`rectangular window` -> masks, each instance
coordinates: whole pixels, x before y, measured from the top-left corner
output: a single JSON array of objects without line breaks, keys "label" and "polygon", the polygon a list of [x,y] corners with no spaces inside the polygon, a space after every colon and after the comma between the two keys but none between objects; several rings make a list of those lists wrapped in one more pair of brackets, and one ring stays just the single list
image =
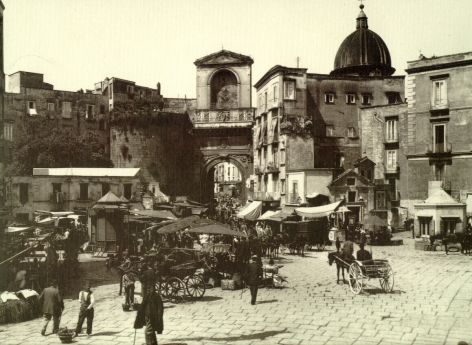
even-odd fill
[{"label": "rectangular window", "polygon": [[280,162],[281,164],[285,164],[286,158],[285,149],[281,149],[280,152]]},{"label": "rectangular window", "polygon": [[388,150],[386,151],[387,159],[387,170],[396,170],[397,168],[397,150]]},{"label": "rectangular window", "polygon": [[438,125],[433,125],[433,137],[434,145],[433,152],[437,153],[441,153],[446,152],[446,124],[436,124]]},{"label": "rectangular window", "polygon": [[348,191],[348,202],[356,202],[356,200],[357,192],[355,191]]},{"label": "rectangular window", "polygon": [[27,203],[29,198],[28,195],[28,184],[26,183],[20,183],[19,186],[19,200],[21,204],[25,204]]},{"label": "rectangular window", "polygon": [[445,175],[445,165],[442,163],[438,163],[434,165],[434,177],[436,181],[443,181],[443,179]]},{"label": "rectangular window", "polygon": [[278,149],[277,147],[273,147],[273,162],[275,167],[279,166],[278,165]]},{"label": "rectangular window", "polygon": [[347,178],[346,180],[346,184],[349,186],[355,186],[356,184],[356,179],[354,178]]},{"label": "rectangular window", "polygon": [[80,183],[80,200],[88,200],[88,183]]},{"label": "rectangular window", "polygon": [[105,108],[106,110],[105,105],[101,104],[103,105],[100,105],[100,114],[105,114]]},{"label": "rectangular window", "polygon": [[372,95],[370,94],[362,94],[362,105],[371,105],[372,97]]},{"label": "rectangular window", "polygon": [[91,120],[94,118],[94,105],[87,105],[86,112],[86,119]]},{"label": "rectangular window", "polygon": [[71,102],[63,101],[62,104],[62,117],[65,118],[71,118],[72,109],[72,105]]},{"label": "rectangular window", "polygon": [[376,194],[376,209],[384,209],[386,208],[385,191],[377,191]]},{"label": "rectangular window", "polygon": [[100,119],[99,122],[99,130],[105,130],[106,128],[105,120],[104,119]]},{"label": "rectangular window", "polygon": [[326,128],[326,135],[327,137],[331,137],[334,136],[334,126],[330,125],[327,125]]},{"label": "rectangular window", "polygon": [[356,136],[355,128],[353,127],[348,127],[348,137],[351,138],[355,138]]},{"label": "rectangular window", "polygon": [[58,193],[62,191],[62,184],[60,183],[52,183],[52,188],[53,194],[54,194]]},{"label": "rectangular window", "polygon": [[434,80],[433,83],[433,106],[446,106],[448,102],[447,97],[447,83],[445,79],[443,80]]},{"label": "rectangular window", "polygon": [[386,95],[388,100],[388,104],[394,104],[401,103],[402,101],[399,92],[386,92]]},{"label": "rectangular window", "polygon": [[267,90],[264,94],[264,110],[267,110],[268,99]]},{"label": "rectangular window", "polygon": [[55,109],[55,103],[49,102],[47,104],[47,110],[50,111],[54,111]]},{"label": "rectangular window", "polygon": [[35,101],[28,101],[28,108],[31,109],[36,109],[36,106]]},{"label": "rectangular window", "polygon": [[277,101],[278,99],[278,84],[274,84],[273,87],[273,101]]},{"label": "rectangular window", "polygon": [[324,98],[325,103],[328,104],[334,104],[335,98],[335,94],[333,93],[325,93]]},{"label": "rectangular window", "polygon": [[298,181],[294,181],[293,183],[292,181],[292,192],[294,195],[298,195]]},{"label": "rectangular window", "polygon": [[4,140],[11,141],[13,140],[13,123],[10,123],[4,122],[4,131],[3,136],[4,134]]},{"label": "rectangular window", "polygon": [[125,183],[127,184],[123,184],[123,190],[124,190],[123,194],[125,198],[129,200],[131,199],[132,191],[132,184],[130,183]]},{"label": "rectangular window", "polygon": [[127,88],[127,93],[134,93],[134,86],[130,85],[127,85],[126,90]]},{"label": "rectangular window", "polygon": [[398,133],[397,128],[398,120],[394,119],[390,119],[392,120],[386,120],[386,136],[387,142],[396,142],[398,139]]},{"label": "rectangular window", "polygon": [[397,195],[396,186],[396,179],[392,178],[394,179],[389,179],[389,183],[390,199],[393,200],[397,200],[399,199]]},{"label": "rectangular window", "polygon": [[444,234],[454,234],[455,232],[456,225],[457,221],[457,219],[453,218],[442,218],[441,224],[442,226],[442,231],[440,231]]},{"label": "rectangular window", "polygon": [[285,187],[286,189],[285,184],[286,180],[285,179],[281,179],[281,193],[285,194],[283,193],[285,193]]},{"label": "rectangular window", "polygon": [[346,104],[356,104],[356,95],[351,93],[347,94],[346,95]]},{"label": "rectangular window", "polygon": [[429,217],[418,217],[420,228],[420,232],[421,236],[429,236],[430,234],[430,226],[431,218]]},{"label": "rectangular window", "polygon": [[102,186],[102,196],[103,196],[109,192],[110,191],[110,187],[109,183],[102,183],[101,188]]},{"label": "rectangular window", "polygon": [[284,99],[291,100],[295,100],[295,81],[293,80],[287,80],[285,81],[284,82]]}]

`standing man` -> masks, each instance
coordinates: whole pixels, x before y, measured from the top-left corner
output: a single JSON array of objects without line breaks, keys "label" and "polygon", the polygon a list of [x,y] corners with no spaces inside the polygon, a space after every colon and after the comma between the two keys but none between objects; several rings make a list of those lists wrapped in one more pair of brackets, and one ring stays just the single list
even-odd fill
[{"label": "standing man", "polygon": [[79,314],[78,320],[75,332],[75,338],[82,330],[82,326],[86,317],[87,320],[87,335],[90,336],[92,332],[92,328],[94,315],[94,308],[95,300],[93,294],[91,290],[91,284],[90,281],[87,285],[86,289],[81,290],[79,294],[79,301],[80,305]]},{"label": "standing man", "polygon": [[57,333],[59,329],[60,318],[64,308],[64,304],[61,296],[58,289],[57,281],[52,280],[50,286],[44,289],[41,294],[39,298],[39,302],[42,307],[44,318],[44,323],[42,328],[41,335],[45,336],[46,330],[49,322],[53,317],[53,333]]},{"label": "standing man", "polygon": [[258,288],[260,281],[262,277],[262,267],[259,259],[257,255],[253,255],[251,263],[248,264],[246,282],[249,286],[251,294],[251,305],[255,305],[256,303]]},{"label": "standing man", "polygon": [[134,324],[134,329],[145,327],[145,337],[146,345],[158,345],[157,341],[156,332],[161,335],[164,327],[163,318],[164,309],[162,299],[155,291],[155,285],[157,278],[155,273],[151,267],[150,262],[145,263],[144,271],[140,278],[142,285],[142,294],[143,298],[141,306],[138,311]]}]

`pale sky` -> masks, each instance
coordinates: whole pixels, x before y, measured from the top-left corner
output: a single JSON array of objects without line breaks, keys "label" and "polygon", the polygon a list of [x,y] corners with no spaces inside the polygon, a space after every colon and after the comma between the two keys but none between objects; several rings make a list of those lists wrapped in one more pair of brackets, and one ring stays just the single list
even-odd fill
[{"label": "pale sky", "polygon": [[[5,47],[5,73],[9,74],[21,70],[44,73],[46,82],[52,83],[58,90],[92,89],[94,83],[113,76],[135,81],[139,85],[154,87],[157,82],[161,82],[163,95],[167,97],[195,97],[195,60],[222,48],[250,56],[254,59],[253,84],[271,67],[278,64],[295,67],[297,55],[301,66],[314,73],[329,73],[332,69],[336,52],[343,39],[355,30],[355,19],[359,12],[359,1],[353,0],[45,0],[3,0],[6,9],[4,13]],[[369,28],[381,36],[388,46],[397,75],[405,73],[406,61],[417,59],[420,51],[426,56],[472,51],[472,0],[364,0],[365,12],[369,19]]]}]

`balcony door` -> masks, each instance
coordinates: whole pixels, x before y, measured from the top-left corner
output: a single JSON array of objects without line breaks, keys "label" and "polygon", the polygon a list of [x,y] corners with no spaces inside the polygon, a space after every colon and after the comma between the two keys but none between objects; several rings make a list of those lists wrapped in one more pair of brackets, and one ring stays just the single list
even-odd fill
[{"label": "balcony door", "polygon": [[441,153],[446,152],[446,125],[444,124],[435,124],[437,125],[433,125],[433,137],[434,147],[433,149],[435,153]]}]

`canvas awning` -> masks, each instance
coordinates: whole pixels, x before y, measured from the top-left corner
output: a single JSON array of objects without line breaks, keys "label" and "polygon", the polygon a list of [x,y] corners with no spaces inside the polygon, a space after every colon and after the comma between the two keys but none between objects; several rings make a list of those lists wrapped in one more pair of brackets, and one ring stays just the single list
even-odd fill
[{"label": "canvas awning", "polygon": [[192,228],[191,227],[188,231],[192,233],[217,234],[222,235],[236,236],[243,237],[248,237],[245,233],[234,230],[233,230],[228,226],[221,224],[212,224],[208,225],[198,227]]},{"label": "canvas awning", "polygon": [[156,218],[174,220],[178,218],[171,212],[167,210],[143,210],[141,211],[132,211],[132,213],[137,214],[135,215],[146,216],[152,218]]},{"label": "canvas awning", "polygon": [[267,211],[258,218],[257,220],[270,220],[270,217],[276,214],[278,212],[269,210]]},{"label": "canvas awning", "polygon": [[4,231],[7,233],[17,233],[24,232],[29,230],[33,230],[35,228],[31,227],[21,227],[9,226],[11,227],[6,227],[8,228]]},{"label": "canvas awning", "polygon": [[261,215],[262,205],[262,201],[254,201],[244,207],[241,211],[237,213],[237,217],[242,219],[251,220],[255,220]]},{"label": "canvas awning", "polygon": [[337,202],[326,205],[315,207],[304,207],[296,208],[295,210],[298,215],[310,218],[320,218],[329,216],[331,213],[336,211],[343,201],[343,200]]},{"label": "canvas awning", "polygon": [[294,214],[295,208],[293,207],[288,206],[284,206],[282,210],[277,211],[272,215],[270,216],[270,220],[275,220],[273,221],[281,222],[283,221],[290,216],[293,216]]}]

